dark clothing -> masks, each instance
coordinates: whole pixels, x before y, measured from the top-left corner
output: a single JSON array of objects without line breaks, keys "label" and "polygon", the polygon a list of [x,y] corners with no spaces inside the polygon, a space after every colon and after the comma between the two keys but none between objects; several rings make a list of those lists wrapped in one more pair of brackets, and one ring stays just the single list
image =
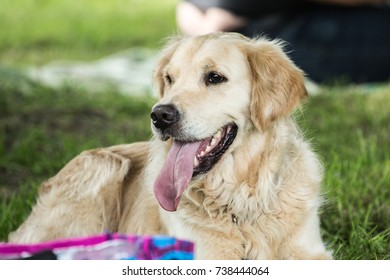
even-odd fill
[{"label": "dark clothing", "polygon": [[20,259],[27,260],[57,260],[57,256],[54,252],[50,251],[43,251],[32,255],[28,257],[22,258]]},{"label": "dark clothing", "polygon": [[[258,17],[250,19],[247,25],[236,31],[250,37],[264,35],[272,39],[279,38],[287,42],[286,50],[293,61],[304,70],[309,78],[317,82],[327,82],[339,79],[350,82],[370,82],[389,81],[390,77],[390,6],[347,7],[330,5],[323,5],[306,2],[303,9],[302,1],[282,0],[272,1],[272,3],[286,7],[292,3],[298,5],[288,11],[264,13],[264,9]],[[216,1],[189,0],[193,3],[200,2],[235,2],[237,6],[245,2],[248,6],[249,3],[268,2],[258,0],[232,1],[214,0]]]},{"label": "dark clothing", "polygon": [[303,1],[297,0],[274,0],[270,1],[254,0],[187,0],[194,4],[198,7],[203,11],[210,7],[216,7],[224,9],[229,11],[237,15],[244,16],[250,18],[256,18],[260,16],[265,14],[285,12],[291,12],[297,10],[304,7]]}]

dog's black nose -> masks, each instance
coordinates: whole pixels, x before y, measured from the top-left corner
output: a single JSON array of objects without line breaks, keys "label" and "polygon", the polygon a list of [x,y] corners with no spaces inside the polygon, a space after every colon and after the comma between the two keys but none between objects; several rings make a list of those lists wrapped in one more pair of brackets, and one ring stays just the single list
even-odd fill
[{"label": "dog's black nose", "polygon": [[154,107],[150,115],[153,123],[155,127],[161,130],[165,130],[171,126],[179,120],[179,112],[174,105],[169,104],[167,105],[158,105]]}]

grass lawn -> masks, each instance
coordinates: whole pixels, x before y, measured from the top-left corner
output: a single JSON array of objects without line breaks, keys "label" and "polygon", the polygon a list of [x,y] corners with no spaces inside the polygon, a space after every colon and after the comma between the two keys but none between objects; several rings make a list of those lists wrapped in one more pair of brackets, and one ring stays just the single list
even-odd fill
[{"label": "grass lawn", "polygon": [[161,46],[161,39],[168,35],[176,34],[174,12],[175,4],[179,0],[161,0],[157,1],[135,0],[85,0],[77,1],[55,0],[0,0],[0,61],[8,65],[33,64],[41,64],[56,59],[94,59],[135,46],[145,46],[155,48]]},{"label": "grass lawn", "polygon": [[[82,59],[91,59],[133,46],[146,46],[155,48],[160,45],[161,39],[175,31],[173,13],[175,0],[166,0],[158,2],[129,0],[106,1],[102,0],[66,1],[0,0],[0,25],[9,27],[0,31],[0,79],[0,241],[6,240],[8,233],[16,228],[28,214],[35,201],[37,188],[41,181],[53,175],[67,162],[83,150],[93,148],[148,139],[150,135],[149,110],[155,101],[150,97],[127,97],[113,90],[97,94],[71,85],[55,90],[31,81],[8,67],[18,68],[27,64],[40,64],[57,58]],[[298,117],[304,130],[323,160],[326,170],[323,188],[327,201],[322,210],[321,218],[324,238],[338,259],[390,259],[390,84],[371,88],[356,88],[349,85],[326,87],[321,95],[311,97]]]}]

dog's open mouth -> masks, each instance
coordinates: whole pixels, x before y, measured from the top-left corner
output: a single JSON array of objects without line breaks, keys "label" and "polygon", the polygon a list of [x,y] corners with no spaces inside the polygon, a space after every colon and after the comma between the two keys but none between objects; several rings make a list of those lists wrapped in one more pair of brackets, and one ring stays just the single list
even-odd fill
[{"label": "dog's open mouth", "polygon": [[234,124],[230,124],[217,131],[213,136],[206,139],[202,141],[194,157],[193,162],[194,169],[193,172],[193,177],[199,174],[205,173],[212,169],[213,167],[229,147],[235,138],[237,133],[237,126]]},{"label": "dog's open mouth", "polygon": [[168,211],[175,211],[180,201],[182,195],[192,178],[200,174],[206,173],[211,170],[236,138],[238,127],[233,123],[225,126],[219,130],[212,136],[202,140],[193,142],[178,141],[174,140],[165,162],[155,182],[154,189],[154,193],[162,208]]}]

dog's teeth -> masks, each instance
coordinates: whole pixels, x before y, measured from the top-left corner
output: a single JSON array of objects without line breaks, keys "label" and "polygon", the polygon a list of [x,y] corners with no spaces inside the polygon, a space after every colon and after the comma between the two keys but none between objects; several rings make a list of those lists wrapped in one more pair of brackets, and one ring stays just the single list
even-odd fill
[{"label": "dog's teeth", "polygon": [[210,152],[212,149],[212,147],[211,146],[207,146],[205,150],[206,153]]},{"label": "dog's teeth", "polygon": [[194,162],[193,160],[194,167],[200,166],[199,165],[199,161],[197,157],[194,157]]},{"label": "dog's teeth", "polygon": [[215,146],[217,142],[217,139],[213,138],[211,141],[210,146]]},{"label": "dog's teeth", "polygon": [[214,134],[213,139],[219,139],[221,136],[221,130],[218,130],[217,133]]},{"label": "dog's teeth", "polygon": [[198,155],[201,157],[203,157],[205,155],[205,151],[200,151],[202,152]]}]

